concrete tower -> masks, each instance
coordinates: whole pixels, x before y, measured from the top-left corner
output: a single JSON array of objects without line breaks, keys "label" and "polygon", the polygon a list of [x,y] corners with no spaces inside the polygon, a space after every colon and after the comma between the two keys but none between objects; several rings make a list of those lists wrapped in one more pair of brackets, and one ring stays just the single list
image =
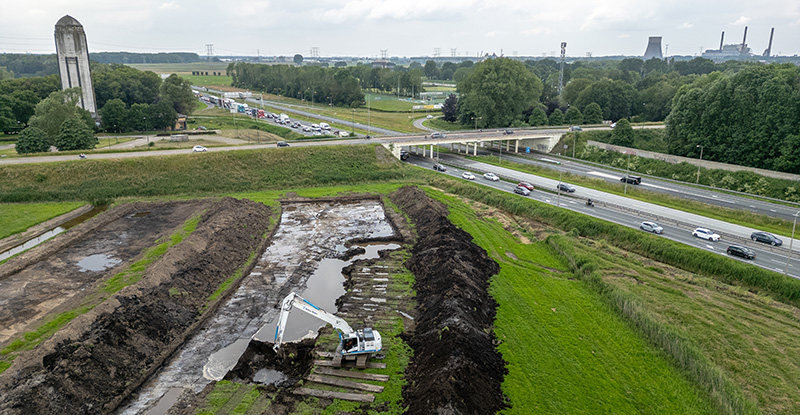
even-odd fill
[{"label": "concrete tower", "polygon": [[646,61],[652,58],[656,58],[661,59],[663,58],[661,46],[661,39],[663,39],[660,36],[656,37],[649,37],[648,45],[646,50],[644,54],[644,60]]},{"label": "concrete tower", "polygon": [[67,14],[55,24],[55,39],[59,71],[63,90],[80,86],[82,93],[79,105],[90,112],[95,117],[97,113],[95,96],[90,71],[88,49],[85,33],[82,24]]}]

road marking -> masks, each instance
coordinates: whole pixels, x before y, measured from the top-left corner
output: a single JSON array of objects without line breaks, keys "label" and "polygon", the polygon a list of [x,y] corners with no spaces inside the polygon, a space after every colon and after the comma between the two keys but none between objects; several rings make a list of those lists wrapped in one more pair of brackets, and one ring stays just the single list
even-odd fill
[{"label": "road marking", "polygon": [[607,178],[619,180],[619,176],[617,176],[601,172],[591,171],[590,172],[586,172],[589,174]]},{"label": "road marking", "polygon": [[712,195],[713,198],[718,198],[718,196],[716,195]]},{"label": "road marking", "polygon": [[770,209],[771,212],[776,213],[776,210],[772,209]]},{"label": "road marking", "polygon": [[705,246],[709,249],[714,250],[714,247],[712,245],[708,245],[708,244]]},{"label": "road marking", "polygon": [[780,263],[784,263],[784,261],[773,259],[772,260],[772,261]]},{"label": "road marking", "polygon": [[753,205],[749,205],[750,208],[755,208],[755,206]]},{"label": "road marking", "polygon": [[779,268],[775,268],[776,271],[780,273],[784,272],[783,271],[783,270]]}]

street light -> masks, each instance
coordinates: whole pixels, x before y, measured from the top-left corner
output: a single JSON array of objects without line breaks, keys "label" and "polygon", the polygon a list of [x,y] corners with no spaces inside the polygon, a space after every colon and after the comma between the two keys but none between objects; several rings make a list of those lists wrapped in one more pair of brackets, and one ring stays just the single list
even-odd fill
[{"label": "street light", "polygon": [[371,121],[370,102],[369,95],[366,96],[367,101],[368,111],[368,133],[367,138],[370,138],[371,134]]},{"label": "street light", "polygon": [[478,120],[482,119],[482,117],[471,117],[472,120],[475,120],[475,130],[477,130],[477,124]]},{"label": "street light", "polygon": [[[696,182],[696,184],[699,184],[699,180],[700,170],[701,166],[699,165],[702,163],[699,163],[698,166]],[[702,156],[704,147],[702,145],[698,145],[695,147],[699,147],[701,151],[700,153],[700,157],[699,161],[702,162]]]},{"label": "street light", "polygon": [[626,151],[626,152],[628,156],[626,172],[624,190],[624,194],[626,194],[627,190],[628,178],[629,174],[630,158],[630,151]]},{"label": "street light", "polygon": [[794,217],[792,235],[791,237],[787,255],[787,260],[786,265],[785,274],[788,275],[789,262],[790,262],[792,246],[793,241],[794,237],[796,224],[798,215],[800,215],[800,210],[793,215]]},{"label": "street light", "polygon": [[355,136],[354,130],[355,124],[354,118],[356,109],[352,109],[352,129],[351,136]]}]

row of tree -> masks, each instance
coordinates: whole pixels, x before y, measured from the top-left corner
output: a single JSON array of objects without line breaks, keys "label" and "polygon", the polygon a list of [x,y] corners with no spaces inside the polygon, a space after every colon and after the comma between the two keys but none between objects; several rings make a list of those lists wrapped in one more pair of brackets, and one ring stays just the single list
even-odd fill
[{"label": "row of tree", "polygon": [[[207,58],[200,58],[198,54],[182,52],[156,53],[151,54],[145,53],[114,52],[89,53],[89,58],[93,72],[95,69],[94,64],[136,64],[159,63],[187,63],[198,62]],[[4,67],[17,78],[46,76],[58,74],[57,54],[0,54],[0,67]],[[212,60],[219,61],[218,57]]]}]

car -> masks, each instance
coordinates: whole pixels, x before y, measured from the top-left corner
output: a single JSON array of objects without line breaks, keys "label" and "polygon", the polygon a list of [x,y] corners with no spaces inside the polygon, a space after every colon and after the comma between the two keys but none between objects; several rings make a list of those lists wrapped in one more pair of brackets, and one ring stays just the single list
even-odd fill
[{"label": "car", "polygon": [[402,160],[406,160],[409,158],[409,154],[407,151],[403,150],[401,150],[400,153],[400,159]]},{"label": "car", "polygon": [[445,138],[445,134],[444,134],[440,132],[435,132],[430,135],[431,140],[432,139],[440,139]]},{"label": "car", "polygon": [[756,255],[753,251],[746,247],[737,245],[731,245],[726,250],[727,254],[741,257],[747,259],[755,259]]},{"label": "car", "polygon": [[306,125],[305,125],[301,127],[304,132],[311,132],[312,128],[310,126]]},{"label": "car", "polygon": [[287,142],[283,141],[278,141],[277,143],[277,147],[289,147],[289,144]]},{"label": "car", "polygon": [[192,148],[192,152],[207,152],[208,150],[206,147],[198,145],[197,145]]},{"label": "car", "polygon": [[626,175],[619,180],[622,182],[627,182],[628,184],[632,184],[637,185],[641,183],[641,177],[634,176],[630,175]]},{"label": "car", "polygon": [[461,176],[463,178],[469,180],[475,180],[475,176],[473,173],[469,172],[463,172]]},{"label": "car", "polygon": [[442,171],[443,172],[447,170],[445,166],[441,164],[438,163],[433,165],[433,169],[438,171]]},{"label": "car", "polygon": [[428,115],[427,114],[426,119],[431,119],[434,117],[432,115]]},{"label": "car", "polygon": [[202,126],[199,126],[195,129],[200,130],[206,130],[206,127]]},{"label": "car", "polygon": [[514,134],[514,131],[509,129],[507,129],[503,131],[503,135],[510,135]]},{"label": "car", "polygon": [[610,128],[612,128],[612,129],[616,127],[616,123],[615,122],[610,124]]},{"label": "car", "polygon": [[520,186],[516,186],[514,189],[514,192],[518,194],[520,194],[524,196],[528,196],[530,194],[530,190],[524,187]]},{"label": "car", "polygon": [[485,173],[483,175],[484,178],[493,181],[499,181],[499,177],[493,173],[489,172]]},{"label": "car", "polygon": [[572,193],[576,191],[575,187],[569,184],[565,183],[559,183],[557,186],[557,190]]},{"label": "car", "polygon": [[751,234],[751,238],[754,242],[758,242],[770,244],[774,246],[782,246],[782,240],[769,233],[765,232],[758,231]]},{"label": "car", "polygon": [[531,184],[527,182],[520,182],[519,181],[518,186],[523,187],[530,191],[534,190],[534,186]]},{"label": "car", "polygon": [[571,128],[570,126],[570,131],[582,131],[582,128],[579,126],[572,126]]},{"label": "car", "polygon": [[719,240],[720,236],[714,232],[708,229],[704,228],[696,228],[692,233],[693,236],[703,239],[709,240],[715,242]]},{"label": "car", "polygon": [[640,229],[657,234],[662,234],[663,232],[663,228],[659,225],[657,223],[650,221],[645,221],[640,224]]}]

